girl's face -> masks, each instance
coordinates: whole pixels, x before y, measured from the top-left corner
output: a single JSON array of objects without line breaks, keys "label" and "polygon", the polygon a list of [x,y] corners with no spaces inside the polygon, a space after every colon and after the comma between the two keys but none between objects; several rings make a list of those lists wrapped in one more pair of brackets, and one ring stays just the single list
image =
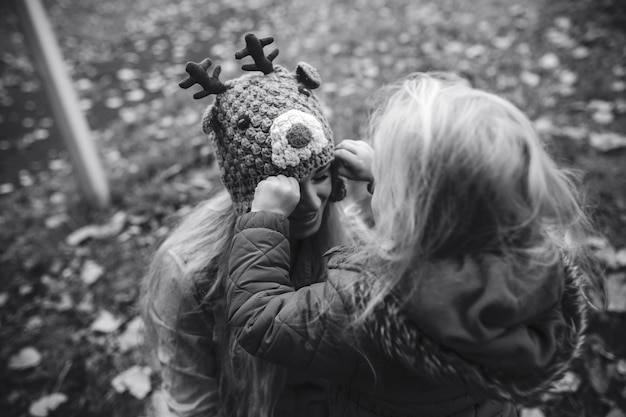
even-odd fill
[{"label": "girl's face", "polygon": [[330,171],[330,163],[310,175],[299,182],[301,195],[299,203],[289,217],[290,223],[290,238],[298,240],[307,238],[318,232],[321,226],[325,209],[332,191],[332,181]]}]

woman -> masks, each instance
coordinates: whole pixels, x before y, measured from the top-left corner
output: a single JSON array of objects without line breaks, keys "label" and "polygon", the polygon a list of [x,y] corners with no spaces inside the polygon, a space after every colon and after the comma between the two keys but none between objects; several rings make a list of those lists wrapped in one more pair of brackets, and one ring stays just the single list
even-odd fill
[{"label": "woman", "polygon": [[[186,64],[189,77],[180,84],[184,89],[198,82],[204,89],[196,98],[215,93],[215,101],[206,110],[202,124],[213,145],[226,191],[203,203],[190,213],[162,244],[156,253],[145,281],[143,296],[143,315],[160,363],[166,403],[177,416],[327,416],[326,383],[293,371],[287,372],[282,368],[250,356],[238,347],[226,324],[225,299],[226,261],[237,215],[248,212],[257,183],[272,175],[284,174],[298,181],[302,198],[291,216],[290,243],[292,250],[293,285],[298,288],[321,280],[325,269],[324,253],[330,248],[346,241],[335,202],[343,198],[345,191],[333,162],[334,150],[332,132],[312,91],[321,84],[316,70],[306,63],[299,63],[294,74],[272,63],[277,50],[264,57],[263,47],[272,42],[271,38],[258,39],[253,35],[246,35],[246,48],[235,54],[238,59],[251,55],[256,64],[242,67],[255,72],[224,83],[219,80],[219,66],[209,78],[210,60]],[[349,170],[350,160],[341,168]]]}]

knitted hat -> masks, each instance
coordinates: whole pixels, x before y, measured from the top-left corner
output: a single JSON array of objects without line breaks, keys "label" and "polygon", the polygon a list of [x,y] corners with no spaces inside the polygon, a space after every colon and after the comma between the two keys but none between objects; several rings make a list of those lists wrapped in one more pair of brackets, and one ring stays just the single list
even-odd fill
[{"label": "knitted hat", "polygon": [[322,112],[320,104],[311,91],[319,86],[321,81],[316,69],[306,63],[300,62],[293,73],[271,62],[279,54],[276,49],[266,57],[262,48],[273,42],[273,37],[259,39],[250,33],[245,36],[246,47],[235,54],[237,60],[250,55],[256,63],[242,66],[243,71],[259,71],[223,83],[219,80],[220,66],[216,66],[211,78],[206,74],[212,63],[208,58],[198,64],[191,62],[185,67],[190,76],[179,84],[184,89],[198,82],[205,90],[195,94],[193,98],[201,98],[211,94],[216,94],[214,102],[206,108],[202,121],[203,131],[208,134],[213,145],[221,173],[221,180],[231,196],[237,215],[249,210],[256,186],[263,179],[281,174],[301,180],[332,161],[334,156],[334,144],[332,132]]}]

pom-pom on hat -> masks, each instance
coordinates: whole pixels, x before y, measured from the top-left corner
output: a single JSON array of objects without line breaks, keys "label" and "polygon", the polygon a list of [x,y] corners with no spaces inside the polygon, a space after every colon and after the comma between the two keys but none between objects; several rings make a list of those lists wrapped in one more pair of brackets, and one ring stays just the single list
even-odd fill
[{"label": "pom-pom on hat", "polygon": [[249,210],[256,186],[264,178],[281,174],[301,180],[332,161],[334,154],[334,144],[332,132],[324,116],[319,102],[311,90],[320,86],[321,81],[316,69],[304,62],[299,63],[293,73],[272,62],[279,52],[275,48],[268,56],[264,55],[263,48],[274,41],[271,37],[259,39],[254,35],[248,33],[245,37],[246,47],[235,54],[237,60],[251,55],[255,63],[243,65],[242,70],[254,72],[223,83],[219,80],[220,66],[216,66],[210,78],[207,71],[213,63],[207,58],[199,63],[187,63],[186,71],[190,76],[180,83],[181,88],[188,88],[198,82],[205,90],[193,95],[196,99],[215,94],[215,101],[206,108],[202,121],[203,131],[208,134],[213,145],[220,169],[222,182],[230,194],[237,214],[242,214]]}]

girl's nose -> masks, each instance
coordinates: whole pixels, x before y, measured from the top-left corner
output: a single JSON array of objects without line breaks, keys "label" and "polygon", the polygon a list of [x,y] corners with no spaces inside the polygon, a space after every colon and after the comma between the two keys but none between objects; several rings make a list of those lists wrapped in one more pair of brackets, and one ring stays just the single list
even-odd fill
[{"label": "girl's nose", "polygon": [[300,182],[300,194],[301,192],[300,204],[308,208],[313,209],[318,209],[320,202],[320,200],[317,194],[316,189],[310,180]]}]

